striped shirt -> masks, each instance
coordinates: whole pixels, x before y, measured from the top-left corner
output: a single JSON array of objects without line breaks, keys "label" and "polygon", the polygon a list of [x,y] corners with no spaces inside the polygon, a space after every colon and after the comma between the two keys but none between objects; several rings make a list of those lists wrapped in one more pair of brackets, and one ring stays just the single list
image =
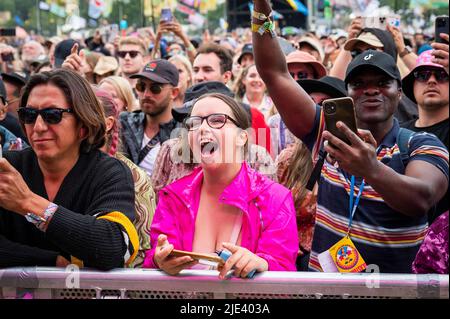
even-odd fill
[{"label": "striped shirt", "polygon": [[[413,218],[396,211],[386,204],[380,194],[366,183],[352,223],[351,238],[356,247],[368,265],[377,265],[381,273],[411,273],[411,265],[427,231],[427,217]],[[349,200],[351,175],[325,161],[319,183],[318,202],[315,228],[309,267],[313,271],[322,271],[318,259],[318,255],[331,247],[346,235],[349,221]],[[433,135],[425,133],[416,133],[409,141],[409,161],[420,160],[430,163],[440,169],[448,180],[448,152],[445,146]],[[400,156],[400,151],[396,142],[399,130],[398,120],[394,119],[394,124],[391,130],[384,138],[379,148],[378,157],[380,161],[400,174],[404,174],[405,168]],[[310,150],[317,149],[322,142],[322,133],[324,128],[323,115],[319,107],[317,107],[315,124],[311,133],[303,139]],[[357,195],[363,178],[356,178],[355,189]]]}]

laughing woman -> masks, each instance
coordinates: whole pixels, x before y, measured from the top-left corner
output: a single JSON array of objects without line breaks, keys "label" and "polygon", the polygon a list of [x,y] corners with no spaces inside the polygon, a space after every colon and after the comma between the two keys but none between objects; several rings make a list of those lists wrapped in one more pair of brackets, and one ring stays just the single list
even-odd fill
[{"label": "laughing woman", "polygon": [[194,104],[191,115],[185,121],[185,126],[188,131],[189,146],[195,159],[201,164],[193,173],[169,185],[161,190],[158,204],[151,228],[151,250],[147,252],[144,267],[159,268],[172,275],[176,275],[183,269],[200,266],[190,257],[173,257],[168,255],[175,249],[211,254],[226,248],[232,255],[220,270],[219,278],[223,279],[229,270],[233,269],[236,276],[245,278],[253,270],[259,272],[268,271],[296,271],[295,263],[298,246],[298,238],[294,206],[290,191],[282,186],[264,177],[249,167],[243,159],[248,148],[248,138],[246,130],[249,126],[249,120],[245,111],[233,98],[220,94],[210,94],[200,97]]}]

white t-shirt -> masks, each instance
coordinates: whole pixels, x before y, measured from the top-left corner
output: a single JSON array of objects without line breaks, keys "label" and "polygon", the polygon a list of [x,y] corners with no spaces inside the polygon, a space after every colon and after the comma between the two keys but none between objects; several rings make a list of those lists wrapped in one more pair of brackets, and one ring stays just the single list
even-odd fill
[{"label": "white t-shirt", "polygon": [[[161,146],[160,142],[156,145],[150,150],[146,156],[139,165],[139,167],[145,170],[147,174],[147,175],[151,176],[156,158],[161,147]],[[142,142],[141,149],[145,148],[146,145],[150,142],[150,138],[144,133],[143,141]]]}]

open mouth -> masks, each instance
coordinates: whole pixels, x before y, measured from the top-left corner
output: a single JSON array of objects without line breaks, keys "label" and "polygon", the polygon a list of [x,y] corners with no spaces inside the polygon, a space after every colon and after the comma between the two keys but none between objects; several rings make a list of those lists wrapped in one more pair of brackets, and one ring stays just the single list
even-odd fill
[{"label": "open mouth", "polygon": [[215,152],[219,150],[219,144],[216,142],[212,140],[204,140],[200,142],[200,147],[202,156],[207,157],[212,156]]}]

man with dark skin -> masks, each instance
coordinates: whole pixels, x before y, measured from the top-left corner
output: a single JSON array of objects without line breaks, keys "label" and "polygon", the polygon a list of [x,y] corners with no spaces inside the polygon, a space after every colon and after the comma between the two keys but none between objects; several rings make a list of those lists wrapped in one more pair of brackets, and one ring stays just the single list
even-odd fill
[{"label": "man with dark skin", "polygon": [[[398,168],[402,162],[398,153],[394,156],[399,128],[398,122],[393,115],[398,105],[402,92],[399,72],[393,59],[387,54],[371,50],[361,54],[360,58],[350,64],[345,81],[348,89],[348,95],[354,100],[358,134],[354,133],[341,121],[336,126],[350,139],[350,146],[326,130],[320,135],[319,120],[321,111],[307,93],[293,80],[287,69],[285,58],[275,38],[267,32],[262,35],[253,32],[253,41],[256,64],[260,75],[266,84],[268,90],[289,130],[311,148],[320,146],[320,136],[325,140],[324,149],[330,156],[329,163],[325,163],[319,185],[318,217],[314,237],[310,265],[311,270],[322,270],[317,256],[331,247],[346,235],[349,218],[349,179],[353,176],[357,181],[355,195],[363,188],[360,205],[356,209],[352,228],[361,232],[361,236],[352,239],[367,263],[377,265],[381,272],[410,272],[412,262],[426,230],[426,212],[444,196],[448,183],[448,152],[438,139],[429,135],[414,136],[409,143],[410,158],[403,169]],[[269,16],[272,9],[268,0],[255,0],[255,11]],[[400,240],[406,229],[410,229],[414,238],[408,247]],[[421,150],[428,147],[437,151],[440,156],[426,156]],[[333,174],[337,175],[335,183],[330,183],[329,178]],[[262,24],[258,19],[253,18],[253,24]],[[364,179],[366,188],[361,184]],[[385,156],[390,152],[390,157]]]}]

